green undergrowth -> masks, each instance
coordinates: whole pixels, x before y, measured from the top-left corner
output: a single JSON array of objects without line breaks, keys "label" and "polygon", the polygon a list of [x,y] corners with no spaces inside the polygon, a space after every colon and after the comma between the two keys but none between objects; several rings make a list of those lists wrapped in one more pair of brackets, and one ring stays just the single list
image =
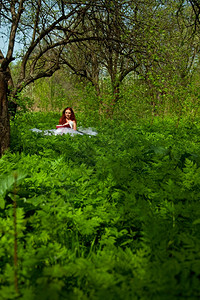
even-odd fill
[{"label": "green undergrowth", "polygon": [[0,160],[0,299],[40,299],[44,300],[85,299],[97,300],[102,299],[144,300],[181,299],[199,299],[200,293],[200,129],[199,123],[181,122],[177,128],[175,121],[157,119],[152,123],[129,124],[106,121],[103,126],[97,125],[98,136],[46,136],[32,132],[30,128],[48,129],[54,128],[59,116],[55,114],[39,114],[25,114],[15,119],[11,125],[11,148]]}]

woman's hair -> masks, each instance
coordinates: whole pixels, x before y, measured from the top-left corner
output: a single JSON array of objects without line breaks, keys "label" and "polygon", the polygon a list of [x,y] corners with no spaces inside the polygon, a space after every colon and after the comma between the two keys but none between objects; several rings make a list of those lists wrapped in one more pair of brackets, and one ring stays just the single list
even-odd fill
[{"label": "woman's hair", "polygon": [[65,111],[68,110],[72,111],[71,112],[71,115],[70,120],[77,122],[76,121],[76,120],[74,112],[72,108],[71,107],[67,107],[63,110],[62,115],[59,121],[59,125],[60,123],[61,125],[66,123]]}]

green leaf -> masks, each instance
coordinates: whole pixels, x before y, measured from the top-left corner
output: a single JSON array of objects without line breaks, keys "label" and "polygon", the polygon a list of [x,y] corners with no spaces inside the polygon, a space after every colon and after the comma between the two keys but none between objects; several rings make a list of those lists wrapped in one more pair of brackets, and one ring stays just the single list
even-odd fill
[{"label": "green leaf", "polygon": [[194,220],[192,224],[195,225],[200,224],[200,218],[198,219],[196,219],[195,222]]},{"label": "green leaf", "polygon": [[0,197],[0,208],[3,209],[5,208],[5,201],[3,196],[1,194]]}]

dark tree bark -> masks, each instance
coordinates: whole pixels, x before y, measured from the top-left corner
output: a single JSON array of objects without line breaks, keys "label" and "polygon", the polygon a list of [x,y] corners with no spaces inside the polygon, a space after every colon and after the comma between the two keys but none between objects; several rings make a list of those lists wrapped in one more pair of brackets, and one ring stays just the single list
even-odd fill
[{"label": "dark tree bark", "polygon": [[[8,66],[5,72],[4,71],[6,81],[8,85],[8,95],[7,93],[8,99],[8,109],[10,116],[10,117],[14,118],[17,110],[17,105],[13,98],[9,102],[9,95],[13,89],[14,88],[14,84],[12,79],[11,72],[9,67]],[[2,65],[5,59],[3,54],[1,50],[0,51],[0,65]],[[1,94],[1,89],[0,92]]]},{"label": "dark tree bark", "polygon": [[1,89],[0,98],[0,157],[2,156],[5,151],[9,148],[10,134],[9,116],[8,111],[8,101],[7,96],[8,88],[7,81],[3,72],[1,70],[0,73],[0,91]]}]

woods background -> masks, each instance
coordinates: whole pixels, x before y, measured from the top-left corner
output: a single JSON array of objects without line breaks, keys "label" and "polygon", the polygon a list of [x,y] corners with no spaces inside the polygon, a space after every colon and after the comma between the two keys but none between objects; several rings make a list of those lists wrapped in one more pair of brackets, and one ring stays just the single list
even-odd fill
[{"label": "woods background", "polygon": [[[5,53],[1,53],[1,77],[8,86],[7,97],[10,109],[16,111],[16,103],[18,109],[49,110],[60,110],[67,105],[71,105],[77,110],[85,111],[88,116],[96,118],[103,114],[112,117],[119,115],[124,119],[131,121],[138,117],[149,117],[149,115],[168,115],[175,116],[179,119],[186,114],[191,118],[198,116],[199,98],[199,1],[106,1],[65,1],[61,0],[37,1],[16,0],[10,1],[5,0],[0,3],[0,34],[6,44]],[[1,142],[1,153],[9,146],[9,126],[7,110],[7,104],[3,105],[5,97],[5,90],[1,88],[1,109],[0,114]]]}]

